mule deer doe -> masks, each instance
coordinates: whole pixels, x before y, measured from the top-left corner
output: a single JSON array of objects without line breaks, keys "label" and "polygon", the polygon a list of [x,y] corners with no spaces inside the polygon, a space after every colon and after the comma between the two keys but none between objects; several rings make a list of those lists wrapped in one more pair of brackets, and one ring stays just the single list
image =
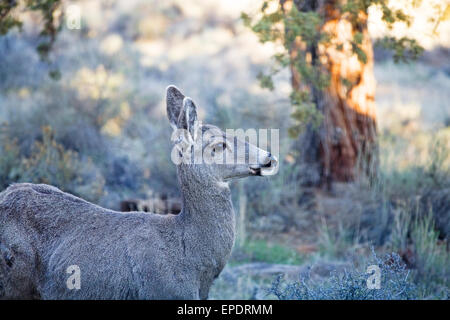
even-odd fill
[{"label": "mule deer doe", "polygon": [[[273,174],[277,169],[277,160],[267,152],[234,137],[225,137],[217,127],[198,124],[195,103],[173,86],[168,86],[166,96],[168,118],[175,132],[183,131],[194,148],[209,149],[213,158],[232,153],[235,148],[244,148],[247,156],[256,156],[259,164],[231,164],[182,162],[176,166],[181,190],[183,207],[179,215],[159,215],[141,212],[122,213],[102,208],[48,185],[23,183],[12,185],[0,194],[0,299],[49,299],[206,299],[212,282],[223,269],[229,257],[234,241],[235,219],[228,181],[234,178]],[[77,265],[81,273],[81,289],[69,290],[66,283],[69,276],[66,272],[70,265]],[[210,129],[222,134],[223,138],[220,143],[202,138],[200,133]]]}]

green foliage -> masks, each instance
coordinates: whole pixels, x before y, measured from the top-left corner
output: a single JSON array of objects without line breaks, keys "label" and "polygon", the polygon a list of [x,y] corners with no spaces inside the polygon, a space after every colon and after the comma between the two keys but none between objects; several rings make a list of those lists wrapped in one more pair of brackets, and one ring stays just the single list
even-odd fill
[{"label": "green foliage", "polygon": [[[259,13],[252,16],[242,12],[241,17],[245,25],[251,29],[259,38],[261,42],[274,42],[282,45],[283,51],[274,55],[274,64],[268,74],[259,74],[258,78],[262,87],[273,90],[274,85],[271,77],[284,68],[289,66],[297,71],[302,83],[299,88],[294,88],[295,94],[291,95],[291,103],[294,108],[292,116],[297,122],[290,130],[290,135],[296,137],[308,123],[316,124],[321,121],[320,112],[316,107],[314,93],[326,89],[329,84],[329,69],[320,61],[321,55],[318,49],[320,45],[333,46],[338,50],[343,50],[344,43],[334,43],[331,35],[324,31],[325,18],[314,5],[306,1],[300,5],[295,1],[290,9],[284,8],[279,0],[268,0],[263,3]],[[353,39],[349,41],[352,51],[362,63],[367,63],[367,55],[362,46],[364,39],[363,30],[367,24],[366,17],[370,6],[379,6],[383,12],[382,19],[390,28],[394,22],[404,22],[409,26],[412,19],[400,10],[394,10],[389,7],[387,0],[348,0],[341,3],[334,9],[344,18],[351,22],[354,30]],[[405,62],[416,58],[422,53],[423,49],[415,40],[406,38],[397,39],[391,37],[383,40],[383,47],[394,51],[394,61],[399,62]],[[276,10],[268,10],[276,6]]]},{"label": "green foliage", "polygon": [[17,2],[15,1],[4,1],[0,2],[0,35],[4,35],[8,33],[9,30],[15,28],[19,28],[19,30],[22,26],[22,22],[20,21],[15,17],[11,14],[12,10],[17,6]]},{"label": "green foliage", "polygon": [[50,78],[52,78],[54,80],[60,80],[61,78],[61,74],[60,70],[56,69],[52,69],[54,70],[50,70],[49,73]]},{"label": "green foliage", "polygon": [[435,229],[433,217],[431,212],[422,218],[416,217],[411,225],[411,239],[416,261],[415,262],[418,273],[418,277],[427,282],[436,281],[448,285],[448,270],[450,262],[450,255],[446,248],[445,243],[439,244],[439,234]]},{"label": "green foliage", "polygon": [[260,85],[262,88],[266,88],[272,90],[274,89],[274,86],[272,78],[270,75],[266,75],[261,72],[257,75],[257,79],[260,81]]},{"label": "green foliage", "polygon": [[291,115],[293,119],[297,120],[296,124],[292,125],[289,129],[289,136],[293,138],[297,137],[301,132],[304,128],[306,124],[311,124],[315,127],[318,127],[323,119],[323,115],[316,109],[316,106],[312,100],[308,91],[304,90],[305,91],[293,91],[290,96],[291,105],[295,108]]},{"label": "green foliage", "polygon": [[415,60],[423,53],[424,49],[418,44],[416,40],[404,37],[397,39],[393,37],[387,37],[387,36],[375,42],[377,46],[380,46],[393,52],[393,58],[395,62],[401,62],[405,63],[411,60]]},{"label": "green foliage", "polygon": [[342,224],[338,224],[337,230],[333,230],[328,226],[326,221],[322,218],[322,225],[319,226],[318,238],[319,252],[321,256],[328,258],[336,258],[342,256],[348,248],[352,246],[354,242],[350,235],[350,230],[344,228]]},{"label": "green foliage", "polygon": [[278,244],[272,243],[262,240],[249,240],[251,241],[246,241],[240,249],[242,252],[237,255],[245,256],[241,259],[236,260],[242,260],[254,262],[261,262],[281,264],[301,264],[303,260],[301,256],[294,250],[284,246]]},{"label": "green foliage", "polygon": [[[41,31],[40,30],[41,41],[36,48],[42,60],[47,61],[49,60],[49,54],[56,39],[56,35],[61,30],[62,24],[61,25],[62,17],[57,18],[55,14],[61,5],[61,0],[23,0],[21,1],[4,1],[0,2],[0,35],[6,35],[11,29],[18,28],[20,31],[23,24],[17,11],[21,4],[23,6],[25,11],[29,11],[38,12],[42,16],[43,24]],[[50,73],[50,77],[55,80],[59,79],[58,72],[57,70]]]},{"label": "green foliage", "polygon": [[27,0],[27,8],[32,11],[38,11],[42,15],[44,23],[43,27],[40,33],[44,40],[39,45],[37,49],[40,55],[44,60],[48,59],[48,56],[56,37],[56,34],[60,31],[62,26],[61,21],[57,21],[55,18],[55,11],[59,8],[61,4],[61,0]]},{"label": "green foliage", "polygon": [[396,211],[394,217],[394,225],[391,234],[391,247],[399,252],[407,253],[408,257],[408,261],[414,269],[414,279],[416,283],[420,285],[423,296],[436,295],[444,295],[448,294],[441,288],[448,288],[449,282],[449,274],[450,254],[447,248],[447,240],[439,241],[439,232],[436,230],[432,210],[425,214],[420,214],[418,210],[411,207],[401,206]]},{"label": "green foliage", "polygon": [[367,55],[361,47],[363,40],[363,34],[360,32],[356,32],[354,35],[353,40],[351,43],[352,47],[352,51],[356,54],[359,60],[360,61],[364,63],[364,64],[367,63]]}]

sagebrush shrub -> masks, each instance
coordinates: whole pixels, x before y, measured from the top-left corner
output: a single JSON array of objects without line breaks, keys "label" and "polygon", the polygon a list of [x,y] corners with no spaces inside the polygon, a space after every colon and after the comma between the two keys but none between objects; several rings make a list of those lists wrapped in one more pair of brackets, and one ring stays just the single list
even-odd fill
[{"label": "sagebrush shrub", "polygon": [[366,273],[366,270],[359,270],[355,268],[351,270],[346,270],[344,273],[332,272],[329,278],[322,280],[312,280],[309,275],[301,276],[299,281],[292,283],[287,283],[283,280],[283,276],[278,276],[267,292],[282,300],[398,300],[413,299],[417,298],[416,287],[410,276],[410,272],[406,268],[399,255],[394,253],[386,255],[383,259],[379,258],[373,253],[372,261],[368,265],[376,265],[380,268],[381,274],[381,278],[380,289],[370,289],[367,283],[370,274]]},{"label": "sagebrush shrub", "polygon": [[4,188],[11,183],[18,182],[45,183],[56,186],[67,192],[80,196],[90,201],[97,201],[103,194],[104,179],[100,171],[90,159],[80,157],[78,153],[71,150],[67,150],[54,139],[51,127],[44,127],[42,130],[42,141],[36,140],[29,156],[22,154],[17,146],[14,139],[10,139],[7,135],[2,135],[2,149],[0,161],[0,175],[2,179],[2,187]]}]

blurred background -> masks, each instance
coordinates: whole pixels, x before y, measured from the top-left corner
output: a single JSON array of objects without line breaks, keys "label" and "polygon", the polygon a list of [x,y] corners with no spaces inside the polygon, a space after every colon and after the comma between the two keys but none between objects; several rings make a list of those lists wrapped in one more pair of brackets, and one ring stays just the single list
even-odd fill
[{"label": "blurred background", "polygon": [[[392,51],[380,45],[373,48],[374,104],[377,133],[377,175],[370,178],[333,179],[333,183],[301,183],[302,167],[298,160],[302,147],[289,130],[300,122],[292,113],[292,71],[286,64],[271,77],[272,90],[261,87],[262,74],[270,69],[283,46],[276,41],[261,42],[257,32],[246,24],[247,15],[257,17],[264,2],[257,0],[226,1],[192,0],[144,1],[79,0],[75,1],[29,1],[33,4],[55,5],[51,15],[56,20],[71,4],[78,7],[81,19],[80,29],[70,29],[62,22],[49,48],[41,45],[43,26],[46,22],[41,11],[28,9],[22,2],[10,13],[24,24],[20,28],[6,28],[6,19],[0,26],[0,190],[15,182],[48,183],[102,206],[117,210],[146,210],[164,213],[179,210],[179,193],[175,167],[170,160],[170,129],[165,110],[165,88],[173,83],[198,104],[202,121],[224,128],[280,128],[280,170],[276,177],[235,181],[231,185],[237,218],[237,239],[230,262],[215,283],[210,295],[213,299],[286,298],[334,298],[341,287],[360,284],[351,277],[344,281],[335,275],[348,270],[364,270],[366,263],[375,256],[395,252],[409,277],[405,286],[415,298],[448,298],[450,266],[448,240],[450,229],[450,21],[430,19],[439,9],[443,15],[449,7],[446,1],[420,1],[413,6],[400,5],[412,18],[410,25],[394,24],[388,27],[383,19],[383,10],[370,9],[367,22],[368,34],[373,44],[387,35],[413,38],[425,50],[416,60],[396,64]],[[278,274],[285,274],[285,281],[297,281],[300,273],[315,285],[327,289],[323,296],[292,292],[274,281]],[[0,17],[5,18],[4,11],[10,1],[1,1]],[[43,35],[52,38],[52,32]]]}]

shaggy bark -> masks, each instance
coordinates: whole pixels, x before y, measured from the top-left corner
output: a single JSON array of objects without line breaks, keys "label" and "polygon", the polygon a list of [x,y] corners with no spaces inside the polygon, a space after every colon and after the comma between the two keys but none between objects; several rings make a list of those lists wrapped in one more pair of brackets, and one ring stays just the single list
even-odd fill
[{"label": "shaggy bark", "polygon": [[[352,181],[361,173],[371,176],[376,170],[377,165],[376,120],[374,99],[375,91],[375,81],[373,73],[373,50],[367,27],[367,13],[360,12],[360,22],[355,26],[343,16],[337,9],[340,0],[317,1],[310,0],[294,3],[299,11],[308,11],[313,10],[319,12],[324,19],[321,30],[332,34],[330,45],[314,45],[306,49],[311,56],[313,66],[327,71],[330,76],[330,83],[328,88],[323,90],[313,87],[309,88],[318,111],[323,115],[323,120],[318,129],[310,125],[297,141],[297,147],[300,152],[299,162],[305,169],[306,174],[303,182],[308,185],[326,184],[331,187],[331,181]],[[353,39],[355,32],[363,33],[364,38],[360,47],[367,57],[367,62],[361,62],[353,52],[349,41]],[[294,90],[304,89],[300,74],[295,68],[291,66],[292,86]],[[301,49],[301,39],[292,44],[290,52],[291,57],[295,57]],[[344,43],[342,50],[335,48],[338,43]],[[290,5],[287,1],[284,5]]]}]

